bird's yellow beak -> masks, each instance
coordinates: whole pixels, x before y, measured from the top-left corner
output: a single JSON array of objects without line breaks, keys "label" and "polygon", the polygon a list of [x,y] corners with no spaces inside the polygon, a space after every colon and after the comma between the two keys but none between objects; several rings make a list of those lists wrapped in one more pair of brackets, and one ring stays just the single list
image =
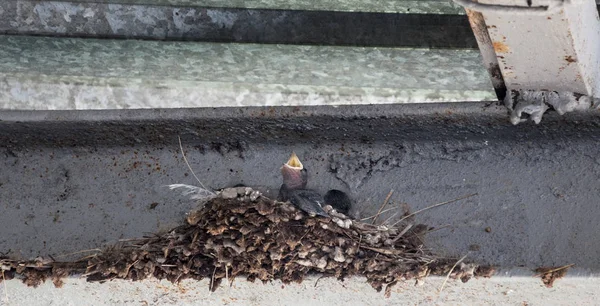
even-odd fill
[{"label": "bird's yellow beak", "polygon": [[293,152],[290,158],[285,165],[286,165],[289,167],[299,169],[303,169],[303,166],[296,154]]}]

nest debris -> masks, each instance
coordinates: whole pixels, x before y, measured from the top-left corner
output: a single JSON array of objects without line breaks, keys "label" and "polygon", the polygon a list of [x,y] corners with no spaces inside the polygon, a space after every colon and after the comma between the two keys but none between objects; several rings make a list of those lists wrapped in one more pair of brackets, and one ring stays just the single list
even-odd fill
[{"label": "nest debris", "polygon": [[574,264],[569,264],[569,265],[558,267],[540,267],[535,270],[536,273],[538,273],[537,276],[540,276],[543,283],[547,288],[552,288],[556,280],[564,277],[567,273],[570,267],[574,266]]},{"label": "nest debris", "polygon": [[64,277],[76,275],[86,277],[87,281],[105,281],[113,279],[141,280],[151,277],[168,280],[175,283],[188,278],[200,280],[208,277],[210,290],[215,291],[224,279],[232,282],[236,277],[244,277],[250,281],[263,281],[280,280],[284,283],[301,282],[307,275],[316,274],[342,279],[352,276],[364,276],[373,288],[380,292],[385,286],[386,297],[397,282],[414,279],[421,280],[429,275],[438,275],[467,282],[473,276],[490,277],[494,268],[470,263],[461,263],[452,269],[457,259],[439,258],[424,248],[422,243],[423,227],[403,224],[393,227],[379,226],[360,222],[335,211],[329,205],[324,208],[332,218],[310,217],[290,204],[274,201],[247,187],[227,189],[205,203],[201,209],[188,213],[186,223],[164,234],[157,234],[138,239],[125,241],[118,245],[72,262],[62,262],[41,258],[29,261],[14,260],[0,257],[1,281],[19,275],[25,284],[35,287],[48,279],[52,280],[55,286],[60,287]]}]

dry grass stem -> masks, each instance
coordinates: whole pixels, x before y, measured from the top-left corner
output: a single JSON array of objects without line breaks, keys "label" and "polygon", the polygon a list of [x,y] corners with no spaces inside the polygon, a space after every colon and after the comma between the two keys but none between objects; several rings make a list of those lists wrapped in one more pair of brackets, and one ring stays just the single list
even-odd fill
[{"label": "dry grass stem", "polygon": [[182,144],[180,136],[178,136],[179,146],[184,160],[188,168],[191,172],[192,174],[198,182],[203,189],[208,190],[200,180],[193,170],[186,157]]},{"label": "dry grass stem", "polygon": [[69,256],[83,253],[92,252],[102,252],[102,250],[97,248],[93,248],[95,249],[90,249],[73,252],[64,254],[61,254],[54,257],[59,258],[60,258]]},{"label": "dry grass stem", "polygon": [[574,266],[576,264],[570,264],[563,266],[548,270],[537,274],[533,276],[535,277],[539,277],[545,274],[547,274],[557,272],[562,270],[567,269]]},{"label": "dry grass stem", "polygon": [[[382,213],[379,214],[382,214],[389,211],[394,210],[399,208],[397,207],[393,207],[386,209],[380,212]],[[375,217],[379,215],[376,214],[365,218],[360,219],[360,221],[365,221],[367,220]]]},{"label": "dry grass stem", "polygon": [[374,217],[372,224],[375,224],[379,215],[381,214],[384,207],[388,204],[389,200],[391,197],[394,191],[392,188],[388,194],[385,199],[376,215]]},{"label": "dry grass stem", "polygon": [[465,199],[478,195],[478,193],[476,193],[465,196],[452,200],[439,203],[433,205],[422,209],[415,212],[407,215],[402,218],[391,226],[395,226],[407,219],[424,211],[435,208],[441,206],[449,204]]},{"label": "dry grass stem", "polygon": [[2,276],[4,288],[5,301],[7,305],[9,302],[8,294],[7,289],[7,281],[5,277],[4,271],[2,268]]},{"label": "dry grass stem", "polygon": [[451,274],[457,266],[458,265],[470,254],[468,253],[465,255],[456,262],[452,267],[446,276],[440,288],[438,293],[442,294],[441,293],[445,286]]}]

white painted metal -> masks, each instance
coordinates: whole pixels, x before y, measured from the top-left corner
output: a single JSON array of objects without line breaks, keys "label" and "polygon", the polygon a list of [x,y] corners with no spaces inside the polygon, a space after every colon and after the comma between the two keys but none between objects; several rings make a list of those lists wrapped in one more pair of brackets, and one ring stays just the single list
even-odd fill
[{"label": "white painted metal", "polygon": [[538,1],[516,0],[482,0],[478,1],[454,0],[472,9],[480,10],[484,17],[507,89],[516,90],[529,89],[573,92],[597,97],[600,96],[600,24],[595,0]]}]

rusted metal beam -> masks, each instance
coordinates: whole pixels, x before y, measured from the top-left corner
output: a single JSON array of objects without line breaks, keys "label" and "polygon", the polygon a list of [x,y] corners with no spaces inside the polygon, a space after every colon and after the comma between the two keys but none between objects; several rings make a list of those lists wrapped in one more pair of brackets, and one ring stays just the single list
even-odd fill
[{"label": "rusted metal beam", "polygon": [[495,51],[483,16],[480,12],[468,9],[466,9],[467,15],[482,56],[483,62],[490,76],[493,87],[499,100],[503,100],[506,95],[506,87]]}]

